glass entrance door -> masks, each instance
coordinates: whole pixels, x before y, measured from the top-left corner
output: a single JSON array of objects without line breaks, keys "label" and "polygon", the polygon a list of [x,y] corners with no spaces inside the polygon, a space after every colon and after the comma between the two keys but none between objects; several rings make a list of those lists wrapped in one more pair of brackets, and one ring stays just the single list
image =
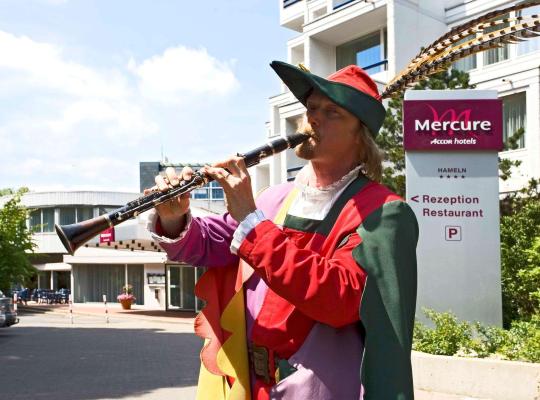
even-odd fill
[{"label": "glass entrance door", "polygon": [[167,309],[196,311],[196,301],[194,291],[196,280],[195,268],[189,265],[167,265],[167,300]]}]

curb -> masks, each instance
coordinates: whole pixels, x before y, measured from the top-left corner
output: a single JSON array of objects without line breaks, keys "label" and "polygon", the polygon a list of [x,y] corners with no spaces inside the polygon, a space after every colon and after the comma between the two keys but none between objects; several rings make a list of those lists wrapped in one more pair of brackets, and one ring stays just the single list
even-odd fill
[{"label": "curb", "polygon": [[[127,318],[168,323],[174,323],[187,324],[193,326],[194,318],[168,317],[158,316],[140,315],[133,313],[126,313],[110,312],[109,309],[108,318]],[[69,309],[56,309],[52,308],[38,309],[33,307],[21,306],[19,304],[18,310],[18,314],[24,316],[24,314],[53,314],[69,316]],[[99,317],[100,316],[105,317],[105,312],[94,312],[75,308],[73,311],[73,316],[78,315]],[[139,311],[145,311],[144,309]]]},{"label": "curb", "polygon": [[496,400],[525,400],[540,399],[540,364],[514,361],[455,357],[432,355],[413,351],[412,358],[413,373],[415,388],[427,391],[438,392],[471,397]]}]

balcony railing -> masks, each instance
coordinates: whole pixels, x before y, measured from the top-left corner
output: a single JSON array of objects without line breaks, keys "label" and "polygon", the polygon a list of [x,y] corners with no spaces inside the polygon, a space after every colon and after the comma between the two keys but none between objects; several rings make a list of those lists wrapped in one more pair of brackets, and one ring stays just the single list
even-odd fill
[{"label": "balcony railing", "polygon": [[[388,60],[383,60],[376,63],[371,64],[367,66],[362,66],[361,68],[367,72],[369,73],[370,71],[369,71],[370,69],[372,70],[378,67],[383,66],[382,70],[384,71],[388,69],[387,68]],[[378,71],[371,71],[372,72],[380,72]]]},{"label": "balcony railing", "polygon": [[303,0],[283,0],[283,8],[286,8],[292,5],[301,1]]},{"label": "balcony railing", "polygon": [[338,1],[334,2],[333,9],[335,10],[344,6],[350,3],[357,1],[358,0],[341,0],[343,1]]}]

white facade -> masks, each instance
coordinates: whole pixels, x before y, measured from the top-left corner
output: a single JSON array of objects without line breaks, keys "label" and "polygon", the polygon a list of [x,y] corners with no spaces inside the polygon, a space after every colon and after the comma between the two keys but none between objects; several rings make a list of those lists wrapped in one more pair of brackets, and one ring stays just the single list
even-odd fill
[{"label": "white facade", "polygon": [[[453,27],[493,10],[510,6],[517,2],[494,0],[446,0],[442,1],[408,0],[279,0],[281,25],[299,33],[296,37],[288,41],[288,62],[294,64],[302,63],[317,75],[326,76],[336,71],[348,47],[352,47],[359,65],[365,69],[370,60],[379,61],[380,65],[368,71],[381,88],[406,65],[419,50]],[[520,114],[509,118],[524,119],[525,137],[520,149],[501,152],[500,156],[523,162],[507,182],[500,181],[500,191],[505,192],[522,188],[530,178],[540,177],[540,39],[534,39],[524,44],[508,46],[504,56],[479,54],[463,63],[470,74],[470,82],[479,88],[497,90],[504,102],[509,104],[508,109]],[[281,93],[270,98],[270,119],[267,125],[267,137],[284,136],[294,133],[298,121],[304,113],[304,108],[282,84]],[[252,174],[255,190],[291,179],[304,162],[296,158],[291,150],[264,161],[253,169]]]},{"label": "white facade", "polygon": [[[114,241],[105,241],[98,235],[76,251],[73,256],[68,255],[54,229],[55,224],[62,225],[76,223],[110,212],[142,196],[138,193],[75,191],[61,191],[59,192],[30,192],[23,195],[21,203],[30,210],[29,226],[34,230],[33,239],[36,246],[35,251],[34,266],[39,272],[36,284],[38,288],[56,290],[63,288],[70,289],[75,302],[100,302],[106,293],[108,302],[115,302],[122,286],[126,284],[133,284],[137,303],[148,309],[183,309],[198,310],[200,306],[193,294],[193,289],[196,279],[200,274],[193,266],[169,262],[166,255],[153,240],[147,228],[147,212],[114,227]],[[194,200],[191,209],[193,216],[206,216],[214,213],[198,207],[199,203],[206,207],[206,202]],[[12,196],[0,197],[0,206],[6,203]]]}]

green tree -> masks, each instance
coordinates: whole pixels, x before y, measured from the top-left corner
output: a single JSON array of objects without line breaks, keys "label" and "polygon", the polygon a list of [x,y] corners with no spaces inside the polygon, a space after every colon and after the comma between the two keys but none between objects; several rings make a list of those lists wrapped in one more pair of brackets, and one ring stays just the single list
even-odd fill
[{"label": "green tree", "polygon": [[21,187],[20,189],[16,190],[12,188],[6,188],[0,189],[0,196],[11,195],[13,195],[19,192],[22,194],[29,192],[29,188],[25,187]]},{"label": "green tree", "polygon": [[13,196],[0,210],[0,290],[6,290],[16,283],[22,283],[36,272],[29,259],[30,256],[35,246],[32,240],[32,235],[26,224],[28,213],[26,208],[20,204],[21,197],[25,190],[25,188],[16,192]]},{"label": "green tree", "polygon": [[501,264],[504,326],[509,326],[513,320],[529,320],[535,315],[540,316],[540,199],[538,195],[538,181],[532,180],[528,189],[520,194],[515,194],[505,201],[503,209],[506,214],[501,217]]}]

